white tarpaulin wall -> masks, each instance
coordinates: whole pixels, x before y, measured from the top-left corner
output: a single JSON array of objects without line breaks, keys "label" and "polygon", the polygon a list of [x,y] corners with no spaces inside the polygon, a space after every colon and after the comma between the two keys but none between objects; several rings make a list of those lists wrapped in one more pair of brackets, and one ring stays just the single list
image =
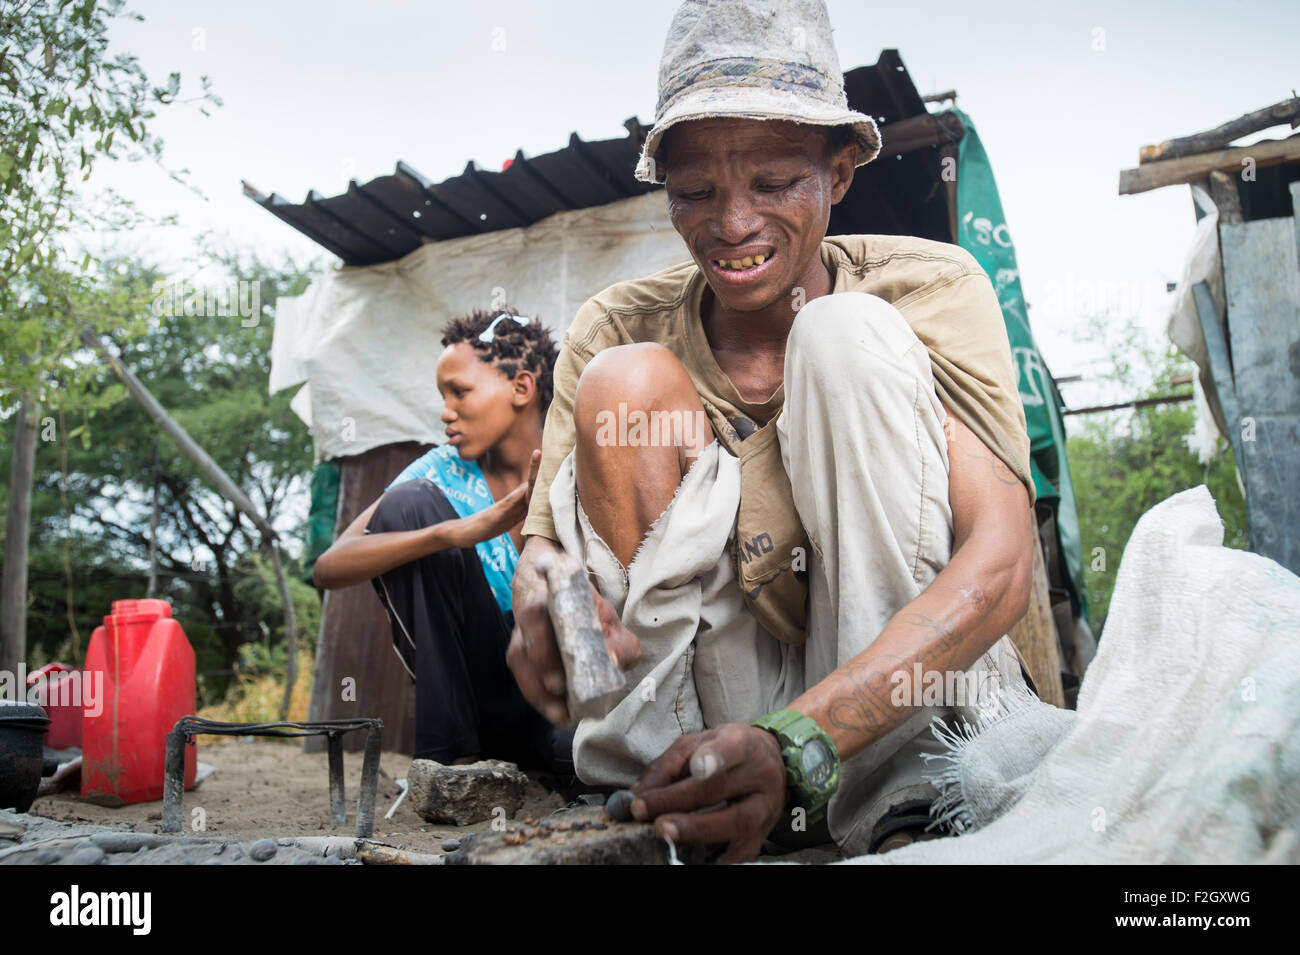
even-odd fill
[{"label": "white tarpaulin wall", "polygon": [[664,193],[658,191],[603,206],[559,213],[529,227],[488,233],[427,245],[394,262],[368,267],[343,267],[320,276],[301,296],[278,299],[272,350],[270,392],[302,384],[291,405],[312,430],[317,461],[362,453],[374,447],[402,441],[442,442],[441,403],[434,375],[444,323],[475,308],[490,309],[508,303],[524,315],[540,316],[559,337],[585,300],[615,282],[640,277],[689,259],[689,253],[669,221]]}]

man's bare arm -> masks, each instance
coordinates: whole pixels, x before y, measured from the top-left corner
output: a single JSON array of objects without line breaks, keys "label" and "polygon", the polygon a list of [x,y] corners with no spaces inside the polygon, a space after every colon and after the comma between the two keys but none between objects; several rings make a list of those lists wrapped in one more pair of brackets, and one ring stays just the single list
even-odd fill
[{"label": "man's bare arm", "polygon": [[[898,612],[870,646],[790,704],[789,708],[811,717],[832,737],[842,760],[877,742],[916,711],[893,705],[891,675],[901,669],[911,676],[914,663],[929,671],[966,670],[1026,611],[1035,538],[1025,488],[981,441],[949,413],[950,497],[954,518],[954,548],[951,560],[924,592]],[[784,764],[774,736],[747,724],[728,723],[702,733],[683,736],[647,768],[632,789],[634,818],[654,821],[657,834],[687,844],[730,843],[722,861],[744,861],[755,856],[764,837],[780,817],[786,802]],[[703,813],[695,810],[726,801],[727,808]]]},{"label": "man's bare arm", "polygon": [[812,718],[832,736],[842,758],[849,758],[877,741],[916,712],[909,706],[897,706],[890,700],[897,684],[890,678],[900,670],[911,676],[917,662],[924,673],[968,670],[1024,613],[1028,605],[1034,533],[1025,485],[950,411],[948,415],[950,500],[954,521],[954,545],[951,560],[924,592],[899,611],[869,647],[796,699],[789,707]]}]

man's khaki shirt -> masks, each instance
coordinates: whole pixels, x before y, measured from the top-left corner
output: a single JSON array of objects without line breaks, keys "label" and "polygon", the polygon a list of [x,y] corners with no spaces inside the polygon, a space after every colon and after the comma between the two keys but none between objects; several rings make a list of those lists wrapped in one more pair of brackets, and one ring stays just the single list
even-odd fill
[{"label": "man's khaki shirt", "polygon": [[[692,261],[637,280],[615,284],[585,302],[567,332],[554,370],[554,395],[545,424],[543,458],[523,533],[556,539],[548,491],[561,462],[574,447],[573,402],[578,380],[587,363],[604,348],[638,342],[662,343],[680,359],[695,384],[716,436],[727,451],[742,460],[741,499],[732,551],[739,583],[753,613],[773,637],[800,645],[805,637],[807,540],[795,509],[776,438],[775,420],[784,402],[784,384],[765,403],[746,402],[715,360],[701,322],[701,304],[707,281],[699,268]],[[859,235],[828,237],[821,244],[821,256],[833,279],[832,293],[864,292],[894,304],[929,351],[937,393],[942,401],[1020,478],[1033,502],[1034,488],[1029,465],[1030,446],[1005,324],[992,284],[973,256],[958,246],[913,237]]]}]

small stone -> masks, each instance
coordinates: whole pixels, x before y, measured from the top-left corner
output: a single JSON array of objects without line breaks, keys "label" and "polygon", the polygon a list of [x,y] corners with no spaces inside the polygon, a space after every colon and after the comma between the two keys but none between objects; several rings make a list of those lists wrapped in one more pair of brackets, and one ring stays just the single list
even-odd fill
[{"label": "small stone", "polygon": [[409,803],[421,817],[430,822],[469,825],[489,819],[503,811],[506,818],[512,818],[522,807],[529,779],[514,764],[496,760],[486,760],[466,765],[447,766],[432,760],[415,759],[407,773]]},{"label": "small stone", "polygon": [[605,803],[605,810],[611,819],[618,821],[630,821],[632,817],[631,806],[635,797],[630,791],[625,789],[616,791],[609,796]]},{"label": "small stone", "polygon": [[106,856],[104,850],[94,845],[88,845],[79,848],[67,857],[65,864],[74,865],[97,865],[102,863]]},{"label": "small stone", "polygon": [[278,850],[276,843],[273,839],[266,838],[255,841],[247,850],[250,857],[259,862],[263,862],[267,861],[275,856]]},{"label": "small stone", "polygon": [[16,842],[20,840],[25,830],[25,826],[21,826],[8,823],[0,822],[0,839],[12,840]]},{"label": "small stone", "polygon": [[152,848],[165,843],[169,840],[145,833],[105,831],[96,833],[91,836],[91,840],[95,845],[106,853],[135,852],[143,848]]},{"label": "small stone", "polygon": [[449,852],[455,851],[459,849],[461,845],[461,839],[457,837],[452,837],[443,841],[441,847],[444,851]]},{"label": "small stone", "polygon": [[30,858],[31,864],[40,865],[46,865],[55,864],[62,860],[62,856],[58,851],[50,849],[45,849],[34,853]]}]

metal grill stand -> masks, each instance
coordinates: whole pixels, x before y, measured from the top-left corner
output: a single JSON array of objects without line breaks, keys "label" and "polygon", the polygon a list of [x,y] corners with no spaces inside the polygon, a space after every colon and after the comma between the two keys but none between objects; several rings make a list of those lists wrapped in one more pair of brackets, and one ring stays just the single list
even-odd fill
[{"label": "metal grill stand", "polygon": [[331,825],[336,828],[346,826],[346,808],[343,766],[342,735],[347,732],[363,729],[367,731],[357,812],[356,838],[372,838],[374,831],[374,819],[383,723],[379,718],[364,718],[307,722],[229,723],[188,716],[178,721],[167,737],[162,822],[162,832],[179,833],[183,827],[184,771],[184,745],[192,745],[196,735],[258,736],[287,738],[323,735],[328,737],[330,806]]}]

